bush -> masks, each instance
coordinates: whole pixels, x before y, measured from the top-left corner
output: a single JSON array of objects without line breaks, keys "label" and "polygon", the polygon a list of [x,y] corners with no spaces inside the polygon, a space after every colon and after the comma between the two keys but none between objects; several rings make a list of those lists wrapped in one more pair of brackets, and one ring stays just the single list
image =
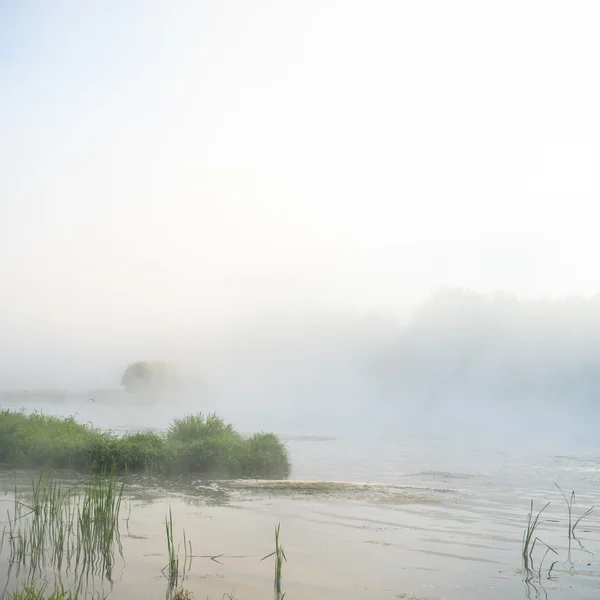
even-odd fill
[{"label": "bush", "polygon": [[248,477],[269,478],[271,473],[279,473],[281,478],[287,478],[290,473],[291,467],[287,450],[281,441],[274,434],[266,433],[262,433],[254,435],[246,441],[247,448],[246,453],[244,469],[244,475]]},{"label": "bush", "polygon": [[232,425],[226,423],[214,413],[206,415],[199,413],[195,415],[189,415],[181,419],[175,419],[169,429],[167,436],[169,441],[187,443],[209,439],[223,439],[240,440],[241,436],[233,429]]},{"label": "bush", "polygon": [[251,477],[256,478],[286,478],[290,472],[290,463],[287,449],[274,434],[258,434],[246,439],[216,415],[190,415],[174,421],[165,436],[150,432],[133,433],[119,436],[80,424],[72,418],[58,418],[37,413],[31,414],[1,410],[0,415],[0,463],[14,467],[36,467],[69,468],[82,471],[103,473],[115,469],[120,472],[139,471],[161,474],[177,474],[192,473],[217,478]]}]

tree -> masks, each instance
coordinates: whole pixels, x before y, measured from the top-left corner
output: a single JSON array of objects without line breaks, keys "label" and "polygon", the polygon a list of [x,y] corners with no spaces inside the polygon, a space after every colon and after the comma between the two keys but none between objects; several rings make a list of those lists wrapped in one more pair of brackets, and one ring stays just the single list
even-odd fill
[{"label": "tree", "polygon": [[177,385],[179,379],[179,375],[176,367],[171,363],[163,361],[140,361],[128,365],[121,378],[121,384],[127,392],[152,391],[162,391],[167,389],[171,389]]}]

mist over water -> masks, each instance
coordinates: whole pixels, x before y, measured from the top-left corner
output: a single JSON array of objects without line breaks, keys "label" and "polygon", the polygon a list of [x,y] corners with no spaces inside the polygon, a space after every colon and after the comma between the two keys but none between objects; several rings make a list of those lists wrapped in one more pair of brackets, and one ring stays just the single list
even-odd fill
[{"label": "mist over water", "polygon": [[[592,599],[597,591],[598,524],[594,514],[588,517],[573,555],[565,545],[565,503],[554,483],[577,493],[576,515],[597,503],[600,445],[596,433],[600,326],[599,299],[521,300],[505,295],[487,296],[461,290],[442,290],[402,319],[395,315],[319,309],[277,309],[233,319],[225,326],[147,336],[144,344],[121,345],[117,339],[92,353],[58,350],[52,353],[23,349],[14,372],[6,375],[13,391],[0,392],[0,405],[66,416],[118,433],[146,429],[165,430],[174,419],[191,413],[215,411],[242,433],[275,432],[288,447],[292,464],[291,481],[274,488],[240,482],[210,484],[211,493],[232,494],[228,503],[243,511],[205,507],[203,480],[146,483],[158,499],[155,507],[143,504],[132,517],[134,534],[147,536],[160,552],[164,541],[159,527],[148,529],[147,514],[160,526],[166,504],[177,506],[176,519],[186,512],[181,499],[203,505],[190,521],[188,534],[211,548],[205,552],[234,552],[245,546],[249,556],[265,556],[269,542],[256,534],[281,521],[294,558],[287,571],[287,589],[299,598],[389,598],[390,591],[414,598],[446,597],[452,600],[528,598],[532,592],[519,569],[523,528],[532,497],[538,509],[551,499],[542,538],[576,563],[575,571],[565,562],[556,581],[543,581],[555,600]],[[123,391],[118,384],[127,364],[145,359],[173,361],[181,369],[181,388],[152,397]],[[199,566],[197,585],[190,579],[191,589],[206,591],[205,574],[215,577],[211,589],[217,598],[224,583],[246,589],[245,598],[260,598],[263,592],[246,588],[254,579],[243,568],[226,562],[223,566]],[[139,549],[130,549],[125,580],[147,587],[148,573],[157,569]],[[207,538],[203,517],[209,511],[215,537]],[[52,383],[49,390],[34,386],[37,381]],[[423,595],[423,586],[431,586],[437,595]],[[122,588],[116,585],[115,600],[124,599]],[[17,386],[34,372],[27,388]]]},{"label": "mist over water", "polygon": [[[598,524],[595,514],[587,518],[572,554],[565,545],[565,505],[554,483],[577,493],[576,515],[597,503],[600,445],[596,432],[597,412],[600,301],[596,299],[521,300],[505,295],[486,296],[462,290],[442,290],[403,319],[391,315],[313,309],[266,311],[192,340],[180,332],[179,345],[168,339],[146,346],[143,354],[127,354],[120,348],[98,350],[94,364],[82,353],[69,366],[80,373],[79,390],[69,388],[67,376],[52,390],[32,389],[1,392],[0,405],[67,416],[119,433],[143,429],[165,430],[174,418],[200,411],[215,411],[242,432],[273,431],[286,443],[292,462],[291,480],[274,487],[250,482],[210,483],[211,493],[225,494],[234,509],[206,507],[203,480],[151,481],[149,493],[158,499],[133,511],[132,533],[145,536],[159,549],[163,543],[159,527],[166,504],[176,506],[176,520],[189,513],[184,502],[202,503],[194,517],[185,516],[188,534],[217,553],[246,551],[250,557],[269,553],[255,530],[270,530],[273,522],[281,522],[294,559],[286,572],[288,589],[298,598],[388,598],[391,591],[415,598],[479,599],[528,598],[532,592],[519,570],[522,533],[532,497],[538,509],[551,500],[542,538],[575,562],[575,570],[560,562],[557,580],[542,580],[554,600],[588,599],[597,593]],[[119,376],[129,362],[148,358],[175,361],[181,368],[184,383],[178,391],[150,398],[118,389]],[[244,589],[254,578],[227,561],[223,566],[198,566],[198,589],[207,589],[203,578],[212,573],[214,594],[222,593],[217,576]],[[125,579],[146,586],[150,558],[131,547]],[[45,375],[51,370],[32,353],[27,366]],[[202,517],[214,518],[209,539]],[[262,597],[248,588],[246,598]],[[424,585],[437,594],[422,595]],[[57,352],[50,367],[64,358]],[[235,536],[228,527],[236,519]]]},{"label": "mist over water", "polygon": [[35,347],[7,354],[1,374],[5,389],[26,390],[31,396],[46,389],[94,395],[94,390],[118,390],[121,373],[130,362],[155,358],[175,361],[181,368],[185,382],[182,389],[141,409],[135,406],[104,416],[101,400],[94,406],[86,403],[79,413],[96,424],[121,427],[165,427],[172,417],[191,412],[217,411],[244,431],[273,430],[283,434],[375,438],[412,434],[443,437],[451,441],[505,447],[510,440],[523,450],[540,444],[560,446],[594,439],[600,378],[600,297],[532,300],[520,300],[507,294],[486,295],[448,288],[437,293],[403,319],[390,314],[330,310],[310,308],[266,311],[231,320],[228,325],[197,332],[173,331],[142,344],[128,346],[116,336],[112,344],[87,352],[82,348],[63,349],[59,338],[55,350]]},{"label": "mist over water", "polygon": [[[596,599],[600,580],[600,525],[593,512],[571,557],[571,536],[565,537],[563,498],[553,483],[577,492],[577,510],[596,504],[600,473],[600,303],[598,269],[600,93],[597,1],[417,2],[346,0],[90,3],[78,5],[35,1],[0,3],[0,408],[51,413],[119,433],[148,429],[164,431],[176,417],[214,411],[241,433],[273,432],[289,447],[292,482],[161,480],[137,472],[129,492],[137,498],[123,579],[116,584],[114,599],[157,598],[156,579],[164,565],[163,519],[172,501],[178,528],[185,519],[194,541],[211,546],[200,551],[246,556],[220,565],[208,559],[189,581],[196,598],[222,597],[240,583],[239,600],[263,600],[271,585],[271,565],[259,560],[272,550],[272,528],[280,520],[291,557],[285,574],[289,600],[504,600],[508,598],[560,600]],[[542,538],[561,550],[557,579],[539,578],[550,592],[522,587],[521,541],[530,500],[552,504]],[[21,465],[29,464],[27,449],[45,462],[47,446],[30,423],[48,421],[4,413],[2,446]],[[180,377],[170,389],[123,389],[120,378],[137,361],[159,363]],[[12,471],[0,464],[0,493],[15,494]],[[263,458],[261,445],[247,462],[225,451],[237,468]],[[130,436],[135,461],[139,440],[157,441],[154,435]],[[60,456],[72,446],[48,432]],[[0,543],[0,586],[8,564]],[[85,429],[69,421],[65,439]],[[176,444],[163,456],[180,463]],[[87,431],[118,446],[125,440]],[[235,437],[235,449],[254,442]],[[28,486],[29,471],[15,475]]]}]

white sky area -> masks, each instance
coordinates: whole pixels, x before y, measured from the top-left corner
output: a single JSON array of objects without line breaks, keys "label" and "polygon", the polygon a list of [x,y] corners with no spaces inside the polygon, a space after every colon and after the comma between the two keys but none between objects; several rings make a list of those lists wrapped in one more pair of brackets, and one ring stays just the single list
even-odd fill
[{"label": "white sky area", "polygon": [[599,179],[600,149],[600,2],[534,1],[271,1],[172,2],[118,1],[5,2],[0,5],[0,331],[13,336],[29,331],[40,337],[66,331],[78,339],[113,338],[118,331],[184,327],[260,307],[307,304],[363,310],[405,310],[441,286],[461,286],[481,292],[504,290],[523,296],[589,295],[600,291]]}]

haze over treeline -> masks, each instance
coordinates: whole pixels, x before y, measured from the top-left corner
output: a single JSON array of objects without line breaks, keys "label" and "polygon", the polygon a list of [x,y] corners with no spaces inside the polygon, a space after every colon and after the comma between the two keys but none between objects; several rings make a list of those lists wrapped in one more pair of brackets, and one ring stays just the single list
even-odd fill
[{"label": "haze over treeline", "polygon": [[231,321],[229,326],[202,330],[193,327],[139,340],[116,333],[110,343],[91,350],[83,344],[68,344],[59,339],[53,348],[44,344],[6,353],[2,374],[3,388],[26,388],[47,387],[67,389],[117,388],[122,371],[129,362],[154,358],[173,360],[182,365],[199,404],[237,403],[257,406],[358,405],[375,402],[406,406],[425,401],[436,404],[542,402],[548,405],[563,402],[581,406],[594,405],[600,390],[600,297],[552,299],[520,299],[505,293],[486,295],[458,289],[440,290],[402,319],[388,314],[311,308],[268,310]]},{"label": "haze over treeline", "polygon": [[[600,4],[587,0],[571,6],[539,0],[490,3],[468,0],[421,2],[338,0],[267,0],[183,3],[113,2],[102,4],[0,2],[0,165],[0,304],[0,389],[117,389],[125,367],[135,361],[173,361],[184,365],[193,383],[184,399],[190,408],[225,407],[289,411],[314,406],[338,419],[384,406],[402,407],[402,420],[426,404],[438,407],[486,406],[528,402],[590,404],[597,391],[598,320],[597,227],[600,145],[600,79],[592,76],[600,60],[597,30]],[[442,283],[487,294],[497,289],[515,292],[521,300],[454,291],[423,300]],[[573,293],[589,299],[525,300],[534,297],[556,298]]]}]

